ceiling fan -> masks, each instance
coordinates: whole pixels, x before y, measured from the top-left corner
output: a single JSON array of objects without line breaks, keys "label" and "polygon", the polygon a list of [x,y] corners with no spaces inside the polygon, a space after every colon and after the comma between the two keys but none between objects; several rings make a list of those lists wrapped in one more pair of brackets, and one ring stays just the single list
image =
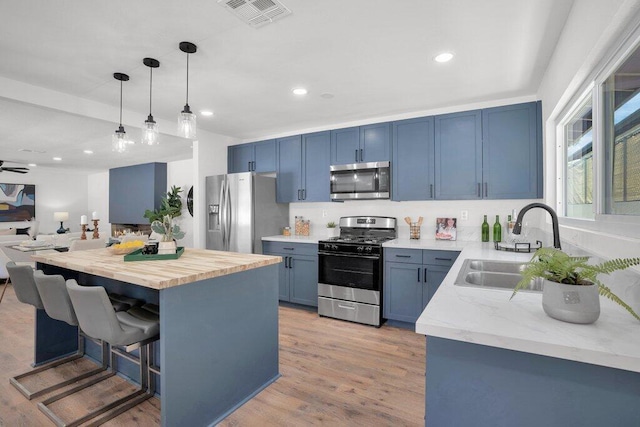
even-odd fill
[{"label": "ceiling fan", "polygon": [[24,174],[28,172],[29,170],[28,168],[24,167],[7,167],[3,166],[4,162],[3,160],[0,160],[0,172],[6,171]]}]

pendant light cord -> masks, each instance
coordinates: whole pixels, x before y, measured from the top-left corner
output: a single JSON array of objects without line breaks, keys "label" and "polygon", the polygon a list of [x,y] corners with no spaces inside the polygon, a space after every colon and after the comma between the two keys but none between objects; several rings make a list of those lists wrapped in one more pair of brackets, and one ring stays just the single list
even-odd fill
[{"label": "pendant light cord", "polygon": [[186,89],[186,105],[188,105],[188,101],[189,85],[189,58],[190,54],[188,52],[187,54],[187,70]]},{"label": "pendant light cord", "polygon": [[149,114],[151,117],[152,113],[152,72],[153,68],[152,67],[148,67],[150,68],[150,100],[149,105],[150,105],[149,110]]},{"label": "pendant light cord", "polygon": [[123,87],[123,83],[121,79],[120,81],[121,86],[120,91],[120,121],[119,126],[122,127],[122,103],[123,93],[122,89]]}]

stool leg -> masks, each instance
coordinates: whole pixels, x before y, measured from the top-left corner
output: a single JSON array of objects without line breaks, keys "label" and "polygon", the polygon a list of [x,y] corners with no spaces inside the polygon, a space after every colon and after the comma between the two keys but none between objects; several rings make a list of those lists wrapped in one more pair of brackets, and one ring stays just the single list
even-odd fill
[{"label": "stool leg", "polygon": [[9,284],[10,280],[8,277],[5,281],[3,290],[1,295],[0,296],[0,302],[1,304],[4,295]]}]

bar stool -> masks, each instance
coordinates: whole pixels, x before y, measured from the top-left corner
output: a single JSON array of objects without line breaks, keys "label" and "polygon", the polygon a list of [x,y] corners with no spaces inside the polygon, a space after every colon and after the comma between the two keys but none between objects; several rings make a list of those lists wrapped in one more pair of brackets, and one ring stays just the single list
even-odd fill
[{"label": "bar stool", "polygon": [[0,303],[1,303],[5,293],[10,281],[9,275],[6,269],[6,264],[11,261],[0,248],[0,280],[4,280],[4,285],[3,290],[1,295],[0,293]]},{"label": "bar stool", "polygon": [[[109,300],[106,290],[99,286],[79,286],[75,280],[71,279],[66,281],[66,286],[81,329],[89,336],[105,341],[111,345],[111,365],[109,374],[101,377],[100,381],[117,374],[117,356],[124,357],[139,365],[140,379],[140,388],[132,393],[103,406],[93,410],[80,418],[69,422],[64,421],[47,406],[52,403],[88,387],[94,384],[83,384],[43,401],[38,404],[39,408],[58,426],[77,426],[102,414],[113,409],[113,411],[96,421],[95,424],[100,424],[124,412],[152,396],[148,391],[149,378],[148,365],[148,344],[158,339],[159,335],[159,324],[137,318],[125,312],[115,312]],[[132,356],[129,352],[139,348],[139,357]]]},{"label": "bar stool", "polygon": [[[64,278],[59,275],[46,276],[42,271],[33,272],[30,266],[10,266],[11,272],[16,281],[16,293],[23,293],[25,286],[31,286],[32,280],[43,308],[50,318],[64,322],[72,326],[78,326],[78,322],[67,292]],[[11,384],[30,400],[34,398],[81,380],[107,370],[108,350],[106,343],[102,342],[102,359],[101,366],[37,391],[31,391],[19,381],[47,370],[83,357],[84,353],[84,334],[78,329],[78,349],[76,353],[17,376],[10,379]]]}]

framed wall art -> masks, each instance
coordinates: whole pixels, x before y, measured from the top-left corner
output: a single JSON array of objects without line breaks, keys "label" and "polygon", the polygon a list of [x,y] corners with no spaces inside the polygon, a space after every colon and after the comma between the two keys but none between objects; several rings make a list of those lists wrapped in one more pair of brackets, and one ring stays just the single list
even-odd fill
[{"label": "framed wall art", "polygon": [[7,222],[28,221],[35,217],[35,185],[31,184],[14,184],[0,183],[0,222]]}]

